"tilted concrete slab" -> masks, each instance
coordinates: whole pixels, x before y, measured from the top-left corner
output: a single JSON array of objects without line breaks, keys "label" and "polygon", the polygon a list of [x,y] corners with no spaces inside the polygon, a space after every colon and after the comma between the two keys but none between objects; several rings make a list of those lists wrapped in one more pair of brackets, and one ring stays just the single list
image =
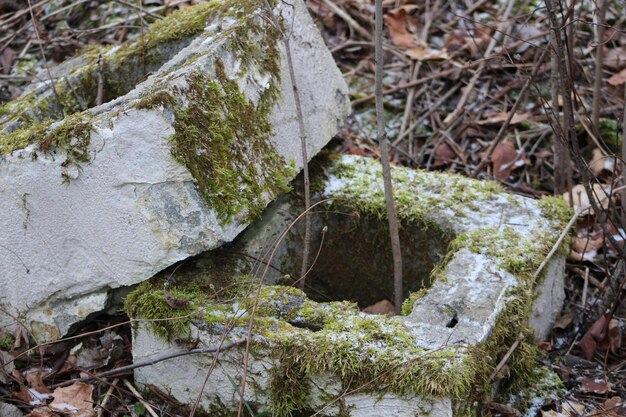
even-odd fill
[{"label": "tilted concrete slab", "polygon": [[[2,304],[6,322],[18,317],[39,340],[60,338],[73,323],[103,309],[110,289],[136,284],[176,262],[234,239],[271,200],[281,193],[303,165],[294,100],[280,31],[274,27],[261,1],[210,1],[174,14],[152,25],[148,34],[123,46],[90,52],[63,66],[53,94],[49,81],[34,85],[27,96],[0,108],[0,252]],[[309,158],[316,154],[340,128],[350,109],[345,83],[303,3],[298,0],[291,5],[275,2],[284,22],[294,22],[291,40],[293,61],[304,114]],[[97,56],[105,58],[107,104],[84,110],[94,102],[97,89]]]},{"label": "tilted concrete slab", "polygon": [[[179,317],[177,321],[137,325],[132,352],[135,362],[148,361],[164,353],[180,352],[181,341],[190,340],[202,347],[218,346],[221,341],[245,341],[252,323],[250,353],[246,360],[245,345],[234,346],[219,354],[216,367],[211,367],[214,355],[189,355],[134,370],[137,383],[156,385],[184,403],[199,402],[211,414],[227,413],[239,407],[241,380],[247,363],[245,404],[258,412],[267,411],[279,416],[297,413],[336,416],[450,416],[467,411],[472,399],[489,392],[493,370],[514,342],[521,341],[508,363],[509,376],[495,375],[502,385],[510,378],[523,378],[535,368],[535,338],[545,338],[563,302],[564,254],[559,250],[536,280],[535,275],[572,213],[560,199],[534,200],[504,192],[496,183],[478,181],[454,175],[394,167],[392,172],[396,205],[404,229],[417,223],[422,230],[413,243],[433,242],[447,236],[448,248],[431,274],[431,286],[411,293],[404,304],[402,316],[388,317],[364,314],[350,301],[316,302],[317,290],[306,294],[293,287],[275,285],[261,286],[259,278],[232,276],[236,266],[226,263],[226,272],[208,264],[224,265],[222,254],[207,254],[174,271],[167,271],[141,286],[128,297],[126,307],[132,317],[149,319]],[[315,180],[320,198],[331,199],[322,205],[324,214],[315,216],[313,236],[324,234],[329,245],[337,225],[328,221],[328,213],[356,213],[377,223],[387,224],[380,163],[368,158],[341,156],[324,169],[325,175]],[[298,273],[298,262],[289,263],[289,233],[273,253],[273,242],[299,213],[289,209],[290,199],[274,202],[261,221],[246,231],[231,252],[244,252],[255,259],[257,277],[263,276],[263,260],[271,259],[272,267],[282,272],[263,278],[268,285],[283,273]],[[374,250],[369,255],[333,257],[333,261],[356,267],[362,262],[375,270],[378,253]],[[188,302],[184,309],[173,309],[165,298],[164,284],[172,295]],[[376,288],[380,284],[356,277],[350,278],[350,285]],[[358,236],[351,235],[347,245],[356,252]],[[347,280],[347,276],[335,276],[328,282]],[[413,249],[405,245],[405,255]]]}]

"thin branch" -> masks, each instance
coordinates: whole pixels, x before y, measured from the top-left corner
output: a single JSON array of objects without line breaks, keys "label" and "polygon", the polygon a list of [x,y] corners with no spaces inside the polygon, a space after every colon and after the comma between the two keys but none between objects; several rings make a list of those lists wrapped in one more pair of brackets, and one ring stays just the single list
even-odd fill
[{"label": "thin branch", "polygon": [[142,367],[154,365],[161,362],[179,357],[196,354],[217,353],[244,344],[245,340],[237,340],[232,342],[221,344],[217,346],[213,346],[188,350],[183,350],[176,352],[159,355],[145,361],[135,363],[125,366],[98,373],[93,375],[69,380],[61,383],[50,386],[49,388],[53,389],[59,387],[63,387],[71,385],[76,382],[88,382],[94,380],[115,376]]},{"label": "thin branch", "polygon": [[506,131],[510,125],[512,119],[521,104],[532,81],[534,80],[538,73],[545,56],[550,49],[546,48],[542,52],[536,64],[521,90],[512,108],[509,112],[505,121],[502,125],[491,144],[485,156],[473,172],[472,177],[476,177],[488,162],[490,159],[497,145],[502,139]]},{"label": "thin branch", "polygon": [[376,104],[377,136],[381,153],[381,157],[387,213],[392,250],[394,271],[394,295],[395,313],[400,315],[403,298],[402,261],[398,222],[393,199],[393,191],[391,177],[387,140],[384,123],[384,113],[382,81],[384,61],[382,43],[383,15],[382,0],[376,0],[375,7],[375,47],[376,79],[375,86]]},{"label": "thin branch", "polygon": [[604,25],[608,2],[608,0],[599,0],[598,4],[596,7],[596,18],[597,30],[596,45],[595,68],[595,75],[593,91],[593,96],[592,121],[594,129],[599,129],[600,108],[602,97],[601,93],[602,83],[602,68],[605,26]]}]

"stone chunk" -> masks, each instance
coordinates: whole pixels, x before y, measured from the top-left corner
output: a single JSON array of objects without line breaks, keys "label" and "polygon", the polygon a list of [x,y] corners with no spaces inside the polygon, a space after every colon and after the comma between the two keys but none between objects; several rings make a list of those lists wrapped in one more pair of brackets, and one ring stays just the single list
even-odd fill
[{"label": "stone chunk", "polygon": [[[297,274],[301,262],[291,249],[302,243],[298,233],[289,232],[276,248],[273,239],[290,225],[302,210],[289,208],[300,198],[281,198],[269,207],[261,220],[245,231],[232,251],[253,259],[252,268],[225,261],[221,252],[203,254],[172,273],[167,272],[139,286],[125,301],[130,317],[158,319],[187,316],[174,327],[159,323],[137,326],[133,347],[134,361],[149,361],[162,352],[177,352],[181,338],[197,341],[199,347],[218,346],[223,339],[227,342],[251,340],[247,361],[244,344],[226,350],[218,356],[185,356],[134,370],[137,383],[154,384],[184,403],[193,403],[202,389],[201,404],[208,411],[227,414],[239,407],[239,387],[247,369],[244,402],[256,411],[281,416],[295,414],[337,416],[450,417],[454,404],[467,409],[489,383],[494,369],[520,335],[525,336],[510,360],[510,378],[526,378],[535,368],[535,338],[544,339],[563,302],[564,254],[559,250],[536,280],[535,274],[572,214],[561,199],[533,200],[504,192],[498,184],[444,173],[425,172],[397,167],[392,169],[395,203],[403,228],[414,234],[403,241],[404,264],[420,261],[417,256],[441,239],[449,244],[438,257],[428,279],[405,275],[405,282],[411,290],[403,306],[403,315],[391,317],[367,314],[360,310],[368,305],[367,292],[379,299],[392,294],[384,281],[392,282],[392,275],[379,264],[380,242],[388,238],[384,216],[385,204],[380,164],[373,159],[339,155],[323,168],[324,174],[314,179],[321,198],[329,200],[316,208],[312,236],[325,235],[319,251],[304,291],[280,284],[282,274]],[[189,301],[188,309],[174,312],[163,299],[162,284],[172,275],[178,296]],[[328,258],[335,264],[324,272],[332,275],[333,268],[342,274],[325,277],[314,273]],[[368,253],[358,253],[359,240],[372,240],[376,246]],[[264,274],[266,262],[281,274]],[[212,361],[218,363],[202,387]],[[343,238],[347,253],[333,242]],[[363,273],[360,264],[373,271],[371,276]],[[256,276],[236,274],[237,267]],[[332,215],[345,219],[346,225],[332,219]],[[349,287],[360,287],[363,291],[353,293]],[[334,249],[324,253],[325,244]],[[351,276],[350,267],[360,272]]]},{"label": "stone chunk", "polygon": [[[2,304],[14,316],[21,316],[40,341],[58,338],[75,322],[105,307],[109,290],[142,282],[177,261],[232,241],[271,200],[284,191],[303,164],[291,83],[279,31],[267,17],[261,0],[231,1],[204,3],[155,23],[145,38],[102,52],[107,64],[108,104],[87,109],[93,102],[95,53],[89,53],[66,65],[55,82],[62,102],[56,101],[47,82],[33,86],[29,95],[0,109],[0,252]],[[292,51],[297,82],[305,115],[309,157],[315,155],[336,133],[350,110],[346,85],[301,1],[297,0],[291,5],[275,2],[284,22],[293,22]],[[145,60],[150,76],[139,70]]]}]

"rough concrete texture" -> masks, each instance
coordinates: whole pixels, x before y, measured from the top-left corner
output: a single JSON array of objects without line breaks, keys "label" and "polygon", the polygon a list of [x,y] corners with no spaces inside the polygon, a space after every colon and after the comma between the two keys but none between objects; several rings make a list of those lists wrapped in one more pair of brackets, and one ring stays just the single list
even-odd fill
[{"label": "rough concrete texture", "polygon": [[[252,210],[259,210],[275,197],[302,166],[298,127],[285,53],[270,20],[260,6],[264,1],[222,2],[226,10],[213,10],[194,37],[165,45],[170,59],[124,96],[78,115],[79,125],[86,128],[87,136],[78,132],[67,118],[30,137],[19,130],[7,134],[22,122],[17,113],[7,119],[5,111],[24,112],[15,105],[2,109],[5,134],[1,137],[6,154],[0,156],[0,263],[3,269],[0,279],[3,307],[27,324],[39,340],[60,338],[74,322],[103,309],[110,289],[142,282],[173,263],[230,241],[250,223]],[[316,154],[335,134],[349,111],[347,88],[302,2],[297,0],[291,6],[279,1],[278,10],[286,22],[294,22],[291,44],[294,67],[306,122],[309,158]],[[232,133],[236,141],[220,149],[230,165],[212,172],[194,166],[194,161],[214,151],[213,142]],[[209,185],[219,175],[230,175],[225,183],[238,187],[230,197],[240,204],[232,213],[206,203],[208,194],[219,204],[221,190]],[[252,130],[259,121],[246,124],[242,120],[255,114],[264,116],[262,104],[270,103],[268,141],[238,133],[240,124]],[[218,105],[217,130],[226,119],[228,131],[208,131],[216,126],[203,110]],[[107,51],[107,63],[124,58],[128,48]],[[44,146],[40,136],[49,131],[52,145]],[[15,142],[24,138],[32,143],[13,150]],[[182,143],[190,132],[196,142]],[[265,96],[276,91],[276,102]],[[32,89],[46,90],[46,82]],[[275,63],[270,53],[277,48]],[[186,13],[196,19],[201,13]],[[245,109],[235,114],[236,105]],[[246,206],[248,200],[254,200],[255,205]]]},{"label": "rough concrete texture", "polygon": [[[536,282],[532,277],[554,244],[571,211],[554,198],[539,201],[505,193],[494,183],[477,181],[454,175],[393,168],[396,206],[401,220],[424,225],[427,240],[446,234],[453,236],[448,255],[433,273],[434,282],[428,291],[408,297],[403,316],[388,317],[365,314],[347,303],[316,303],[294,288],[272,286],[261,292],[256,306],[245,401],[259,412],[268,411],[281,417],[296,410],[330,416],[417,416],[448,417],[472,406],[466,402],[471,391],[487,383],[496,365],[521,333],[526,339],[512,357],[520,379],[534,368],[534,358],[523,356],[533,349],[532,331],[540,339],[546,335],[563,301],[564,254],[558,251]],[[134,370],[137,383],[155,384],[183,402],[193,402],[199,394],[202,406],[213,413],[237,409],[240,399],[231,382],[224,382],[224,374],[241,383],[245,348],[241,345],[221,354],[203,392],[200,387],[214,356],[185,356]],[[375,160],[343,155],[326,168],[323,197],[337,200],[327,206],[329,212],[353,209],[365,216],[383,213],[385,207],[380,166]],[[245,341],[254,295],[247,294],[233,303],[190,299],[197,318],[190,323],[188,338],[199,341],[199,347],[215,346],[224,334],[227,341]],[[263,239],[276,236],[275,227],[283,227],[291,221],[283,202],[241,237],[245,247],[255,250]],[[133,356],[135,361],[149,360],[164,351],[180,351],[176,343],[155,336],[150,326],[140,326],[135,333]],[[133,305],[140,305],[151,287],[142,287],[134,294]],[[231,323],[233,329],[225,334],[223,322]],[[153,287],[157,295],[163,283],[158,280]],[[146,318],[139,307],[133,310],[139,318]],[[347,263],[368,261],[348,259]],[[368,282],[354,282],[365,287]]]}]

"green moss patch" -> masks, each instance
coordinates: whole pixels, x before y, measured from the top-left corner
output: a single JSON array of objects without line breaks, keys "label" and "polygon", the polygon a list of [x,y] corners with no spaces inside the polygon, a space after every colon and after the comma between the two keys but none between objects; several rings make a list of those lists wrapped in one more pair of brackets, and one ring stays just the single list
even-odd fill
[{"label": "green moss patch", "polygon": [[[298,289],[280,286],[265,286],[260,289],[253,321],[253,354],[269,355],[278,363],[271,371],[270,393],[274,415],[287,416],[302,412],[310,406],[313,383],[318,384],[328,376],[341,383],[336,399],[330,393],[327,402],[335,401],[341,409],[341,393],[354,391],[371,394],[390,393],[406,397],[425,396],[446,397],[469,403],[490,397],[494,380],[501,388],[516,390],[531,377],[540,353],[535,346],[532,332],[527,322],[532,306],[535,283],[533,279],[534,272],[555,243],[572,212],[560,199],[548,198],[531,205],[504,193],[496,184],[480,182],[457,176],[423,173],[417,175],[409,169],[395,168],[393,172],[397,204],[401,219],[415,221],[430,227],[429,232],[455,234],[454,230],[460,230],[450,244],[449,254],[464,249],[483,255],[517,277],[518,285],[508,292],[504,310],[500,312],[489,339],[481,345],[469,347],[461,343],[430,348],[422,339],[420,325],[406,318],[363,315],[355,304],[347,301],[324,303],[314,302]],[[378,165],[375,161],[360,160],[358,170],[353,165],[337,162],[338,168],[332,172],[327,184],[328,193],[341,199],[342,208],[350,207],[363,215],[384,217],[384,198]],[[260,283],[247,277],[245,290],[233,292],[234,301],[213,299],[197,309],[199,318],[210,324],[225,323],[235,315],[232,305],[240,309],[235,325],[244,328],[255,305],[254,296]],[[504,223],[488,227],[470,217],[482,204],[500,207],[511,198],[517,203],[510,205],[513,215],[525,216],[534,223],[533,228]],[[491,375],[495,367],[521,333],[524,336],[502,375]],[[409,316],[415,301],[427,294],[425,289],[410,295],[403,306],[403,313]],[[454,224],[442,225],[434,221],[442,212],[464,225],[459,229]],[[436,277],[445,276],[447,264],[445,259],[433,273]],[[150,318],[151,310],[130,312],[141,318]],[[134,300],[140,299],[147,290],[143,288],[137,290]],[[337,177],[347,182],[337,185]]]},{"label": "green moss patch", "polygon": [[[0,155],[8,154],[33,142],[33,135],[24,133],[40,129],[39,125],[49,120],[59,120],[69,115],[86,110],[96,104],[98,77],[98,57],[102,56],[105,61],[105,103],[129,92],[151,72],[155,71],[175,53],[190,43],[194,36],[202,32],[209,23],[221,17],[250,22],[254,20],[258,11],[264,6],[264,2],[259,0],[214,0],[174,12],[163,19],[151,24],[145,34],[118,47],[101,47],[91,46],[84,50],[80,58],[83,62],[69,75],[55,82],[54,87],[55,93],[49,92],[40,98],[32,94],[0,106],[0,120],[3,125],[10,123],[20,129],[17,139],[10,133],[0,135]],[[276,35],[260,25],[243,25],[237,26],[246,37],[236,41],[249,48],[240,52],[240,57],[246,56],[247,62],[259,58],[249,52],[254,50],[247,41],[264,30],[270,36]],[[275,48],[269,44],[268,53],[263,55],[262,69],[269,71],[276,69],[278,55]],[[261,46],[256,48],[257,52],[262,50]]]},{"label": "green moss patch", "polygon": [[259,215],[269,200],[288,189],[288,180],[293,174],[292,169],[275,151],[270,141],[271,129],[269,114],[275,96],[273,91],[266,92],[257,105],[251,102],[239,88],[235,81],[227,80],[219,61],[217,66],[218,80],[213,80],[198,72],[188,77],[188,86],[180,93],[190,100],[187,107],[176,110],[175,133],[171,140],[172,154],[177,161],[186,166],[196,180],[199,188],[209,207],[215,208],[221,221],[225,223],[231,221],[234,216],[245,212],[245,219],[250,220]]}]

